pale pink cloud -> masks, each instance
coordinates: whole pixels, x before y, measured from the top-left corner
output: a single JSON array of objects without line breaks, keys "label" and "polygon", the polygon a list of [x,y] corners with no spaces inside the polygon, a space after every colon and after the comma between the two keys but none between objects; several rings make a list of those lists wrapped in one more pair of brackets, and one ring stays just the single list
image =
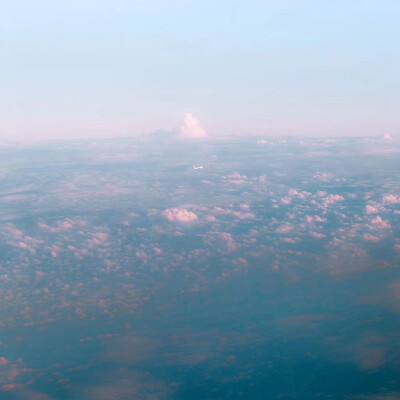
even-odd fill
[{"label": "pale pink cloud", "polygon": [[293,230],[293,226],[291,224],[287,223],[278,227],[275,231],[276,233],[281,234],[285,234],[291,232]]},{"label": "pale pink cloud", "polygon": [[146,253],[142,251],[137,251],[135,254],[137,258],[144,260],[146,260],[148,257]]},{"label": "pale pink cloud", "polygon": [[307,197],[311,195],[311,193],[306,191],[300,191],[296,189],[292,188],[288,190],[288,196],[286,197],[284,197],[280,200],[285,203],[283,204],[288,204],[291,202],[292,198],[298,198],[302,200],[306,199]]},{"label": "pale pink cloud", "polygon": [[314,177],[312,178],[325,182],[330,180],[333,179],[334,175],[329,173],[323,172],[318,172],[312,176]]},{"label": "pale pink cloud", "polygon": [[228,174],[229,182],[235,185],[241,185],[245,183],[246,183],[246,178],[248,178],[244,175],[242,175],[238,172],[236,172],[229,175]]},{"label": "pale pink cloud", "polygon": [[244,212],[236,211],[232,211],[231,215],[238,217],[240,219],[251,219],[255,218],[255,214],[250,212]]},{"label": "pale pink cloud", "polygon": [[364,234],[363,237],[365,240],[373,242],[378,242],[380,241],[379,237],[378,237],[374,235],[368,234]]},{"label": "pale pink cloud", "polygon": [[226,244],[229,251],[233,251],[236,250],[236,244],[231,234],[226,232],[223,232],[219,234],[220,238],[224,240]]},{"label": "pale pink cloud", "polygon": [[22,242],[18,242],[14,244],[14,246],[24,249],[28,249],[29,247],[26,243]]},{"label": "pale pink cloud", "polygon": [[241,185],[247,182],[243,179],[232,179],[234,180],[229,180],[229,182],[235,185]]},{"label": "pale pink cloud", "polygon": [[310,232],[310,236],[320,239],[327,237],[325,236],[327,235],[318,232],[312,231]]},{"label": "pale pink cloud", "polygon": [[246,177],[244,176],[242,176],[239,172],[235,172],[227,176],[230,178],[235,179],[241,179]]},{"label": "pale pink cloud", "polygon": [[296,241],[294,239],[290,238],[282,238],[281,240],[287,243],[296,243]]},{"label": "pale pink cloud", "polygon": [[215,207],[213,211],[214,211],[215,214],[220,215],[232,215],[240,219],[250,219],[255,218],[255,217],[254,213],[248,212],[239,211],[235,211],[230,209],[224,209],[220,207]]},{"label": "pale pink cloud", "polygon": [[388,204],[391,205],[400,203],[400,196],[398,195],[391,194],[387,194],[383,196],[382,201],[384,204]]},{"label": "pale pink cloud", "polygon": [[106,243],[108,238],[108,234],[103,232],[96,232],[91,234],[91,239],[89,239],[87,243],[89,248],[94,248]]},{"label": "pale pink cloud", "polygon": [[323,205],[326,207],[334,204],[337,202],[343,201],[344,199],[344,197],[340,195],[336,194],[331,194],[324,198]]},{"label": "pale pink cloud", "polygon": [[67,219],[63,221],[58,221],[55,226],[51,226],[44,223],[38,223],[39,227],[47,232],[52,233],[57,233],[68,230],[72,229],[75,225],[73,221],[69,219]]},{"label": "pale pink cloud", "polygon": [[330,243],[329,244],[329,245],[334,246],[338,246],[342,244],[343,242],[344,241],[336,237],[334,237]]},{"label": "pale pink cloud", "polygon": [[23,231],[22,231],[11,224],[7,224],[7,229],[10,234],[16,238],[21,239],[23,236]]},{"label": "pale pink cloud", "polygon": [[1,387],[3,391],[7,391],[6,392],[14,390],[16,387],[16,385],[14,384],[6,384]]},{"label": "pale pink cloud", "polygon": [[245,259],[241,257],[236,259],[235,258],[234,262],[242,266],[243,267],[248,267],[248,261]]},{"label": "pale pink cloud", "polygon": [[10,195],[2,197],[1,201],[6,202],[15,202],[21,200],[27,199],[28,198],[32,196],[21,194],[12,194],[14,195]]},{"label": "pale pink cloud", "polygon": [[198,216],[194,213],[184,208],[171,208],[163,211],[162,214],[167,220],[172,222],[175,221],[183,223],[191,223],[197,220]]},{"label": "pale pink cloud", "polygon": [[366,214],[375,214],[379,212],[379,209],[376,207],[371,205],[367,205],[365,210],[366,212]]},{"label": "pale pink cloud", "polygon": [[306,222],[309,224],[311,224],[315,222],[326,222],[326,219],[324,219],[317,215],[312,216],[306,215]]},{"label": "pale pink cloud", "polygon": [[163,252],[162,249],[158,248],[159,247],[154,247],[153,249],[156,255],[160,255],[164,253]]},{"label": "pale pink cloud", "polygon": [[377,216],[371,220],[371,222],[373,225],[375,227],[379,229],[390,229],[391,227],[388,221],[383,220],[380,216]]}]

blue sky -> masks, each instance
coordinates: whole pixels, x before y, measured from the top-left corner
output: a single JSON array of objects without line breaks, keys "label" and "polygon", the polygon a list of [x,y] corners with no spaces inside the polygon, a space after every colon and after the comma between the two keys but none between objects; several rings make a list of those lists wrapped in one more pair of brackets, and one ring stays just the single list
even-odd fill
[{"label": "blue sky", "polygon": [[205,1],[199,2],[167,1],[42,1],[8,1],[2,8],[0,19],[0,139],[54,139],[137,135],[159,129],[172,129],[180,125],[185,113],[191,112],[212,135],[378,135],[396,135],[399,130],[398,110],[400,103],[400,48],[397,41],[400,36],[400,4],[396,1],[333,1]]}]

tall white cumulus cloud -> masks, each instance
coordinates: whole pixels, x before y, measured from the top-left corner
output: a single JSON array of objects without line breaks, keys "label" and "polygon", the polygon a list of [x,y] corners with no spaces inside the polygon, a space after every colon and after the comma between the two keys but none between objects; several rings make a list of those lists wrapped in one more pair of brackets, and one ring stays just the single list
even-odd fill
[{"label": "tall white cumulus cloud", "polygon": [[201,125],[198,119],[194,117],[191,113],[185,113],[184,120],[182,125],[180,128],[180,137],[188,139],[199,139],[208,137],[208,133]]}]

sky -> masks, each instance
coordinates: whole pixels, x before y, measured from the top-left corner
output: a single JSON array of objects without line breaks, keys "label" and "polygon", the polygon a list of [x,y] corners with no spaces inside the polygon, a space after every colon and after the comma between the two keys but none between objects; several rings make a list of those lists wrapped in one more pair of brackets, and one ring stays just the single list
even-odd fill
[{"label": "sky", "polygon": [[0,140],[60,139],[135,136],[159,130],[185,129],[188,120],[195,121],[197,136],[256,135],[370,136],[397,135],[400,130],[398,111],[400,103],[400,48],[397,41],[400,36],[400,3],[396,1],[235,1],[175,1],[89,0],[81,1],[18,0],[3,3],[0,21]]}]

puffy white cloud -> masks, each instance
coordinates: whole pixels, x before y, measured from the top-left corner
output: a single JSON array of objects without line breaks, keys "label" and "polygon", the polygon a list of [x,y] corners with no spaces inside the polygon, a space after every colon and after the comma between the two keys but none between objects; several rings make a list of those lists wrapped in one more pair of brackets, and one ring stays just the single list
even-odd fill
[{"label": "puffy white cloud", "polygon": [[183,208],[171,208],[163,211],[162,214],[168,221],[176,221],[184,223],[190,223],[196,221],[198,218],[196,214]]},{"label": "puffy white cloud", "polygon": [[207,132],[201,125],[197,118],[196,118],[190,113],[186,113],[184,119],[183,125],[180,128],[180,135],[182,138],[191,139],[198,139],[205,138],[208,136]]}]

